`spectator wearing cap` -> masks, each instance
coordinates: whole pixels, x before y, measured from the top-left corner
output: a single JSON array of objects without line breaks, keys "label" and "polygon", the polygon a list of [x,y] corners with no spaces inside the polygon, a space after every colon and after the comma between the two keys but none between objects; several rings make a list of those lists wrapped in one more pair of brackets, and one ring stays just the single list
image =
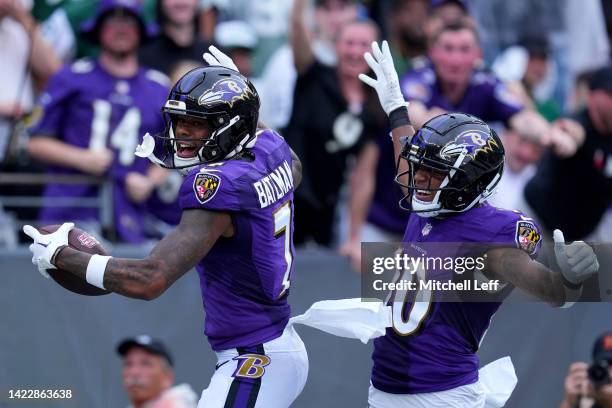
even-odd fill
[{"label": "spectator wearing cap", "polygon": [[[47,171],[51,178],[63,175],[82,175],[105,176],[113,200],[103,205],[113,210],[110,219],[102,220],[100,208],[84,205],[82,200],[98,198],[101,190],[98,185],[49,183],[45,187],[43,203],[39,216],[40,221],[46,224],[72,220],[97,232],[102,221],[109,227],[109,238],[136,243],[146,240],[144,228],[145,204],[156,187],[162,184],[167,174],[164,170],[133,154],[144,132],[159,132],[166,126],[159,110],[165,102],[169,85],[167,77],[160,72],[140,67],[136,53],[140,43],[150,37],[154,29],[144,22],[139,0],[101,0],[94,17],[83,25],[83,34],[102,47],[98,59],[83,59],[67,65],[52,77],[46,90],[39,100],[41,117],[29,130],[32,136],[27,147],[32,157],[49,165]],[[58,201],[69,201],[61,206],[56,205]]]},{"label": "spectator wearing cap", "polygon": [[235,63],[240,73],[247,77],[251,77],[253,70],[253,51],[257,45],[258,39],[255,30],[246,22],[238,20],[220,22],[215,28],[214,37],[215,41],[222,49]]},{"label": "spectator wearing cap", "polygon": [[158,0],[157,5],[157,19],[161,29],[160,33],[140,50],[139,55],[141,64],[163,72],[168,76],[176,64],[186,60],[200,62],[203,54],[210,44],[199,37],[198,32],[198,0]]},{"label": "spectator wearing cap", "polygon": [[142,335],[126,339],[120,342],[117,348],[117,352],[123,359],[122,379],[124,387],[131,403],[130,408],[194,408],[197,404],[197,396],[188,384],[174,385],[173,357],[164,343],[147,335]]},{"label": "spectator wearing cap", "polygon": [[576,407],[585,408],[612,408],[612,332],[607,332],[598,337],[594,344],[592,354],[592,362],[590,366],[584,362],[576,362],[571,364],[564,383],[565,394],[559,408],[572,408]]},{"label": "spectator wearing cap", "polygon": [[552,133],[565,133],[572,136],[568,144],[556,146],[544,156],[535,175],[528,183],[525,189],[525,197],[533,215],[539,219],[539,225],[549,230],[556,228],[563,230],[567,240],[571,241],[588,238],[609,242],[612,229],[612,217],[609,212],[612,196],[612,114],[612,65],[608,65],[595,71],[590,80],[586,107],[569,118],[559,119],[553,123]]},{"label": "spectator wearing cap", "polygon": [[[41,22],[41,26],[44,37],[62,60],[66,62],[85,57],[96,57],[99,53],[99,46],[80,34],[83,23],[91,19],[91,16],[95,14],[101,0],[76,1],[70,0],[35,0],[32,12],[35,19]],[[157,0],[140,0],[144,18],[148,22],[155,21]]]}]

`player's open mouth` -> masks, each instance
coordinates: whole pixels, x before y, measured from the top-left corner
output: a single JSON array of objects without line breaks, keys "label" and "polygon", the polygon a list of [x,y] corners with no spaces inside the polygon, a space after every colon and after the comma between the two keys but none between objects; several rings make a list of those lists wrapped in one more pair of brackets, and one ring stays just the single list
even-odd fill
[{"label": "player's open mouth", "polygon": [[433,192],[429,190],[421,190],[417,189],[416,192],[416,198],[422,201],[431,201],[433,198]]},{"label": "player's open mouth", "polygon": [[187,158],[194,157],[199,149],[201,143],[194,141],[193,142],[187,141],[178,141],[177,144],[177,155],[182,158]]}]

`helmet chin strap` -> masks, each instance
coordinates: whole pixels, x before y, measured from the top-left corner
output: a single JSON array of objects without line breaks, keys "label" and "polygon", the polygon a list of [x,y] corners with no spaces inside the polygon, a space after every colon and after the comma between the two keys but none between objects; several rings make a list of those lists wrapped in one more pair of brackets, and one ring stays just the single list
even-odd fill
[{"label": "helmet chin strap", "polygon": [[440,205],[437,201],[439,195],[439,191],[432,201],[428,202],[420,200],[416,197],[416,193],[413,193],[411,204],[412,210],[420,217],[425,218],[429,218],[434,217],[440,214],[441,210]]},{"label": "helmet chin strap", "polygon": [[141,144],[136,147],[135,155],[139,157],[146,158],[153,163],[162,167],[167,167],[163,162],[156,157],[153,153],[155,145],[155,141],[151,135],[147,132],[144,136]]},{"label": "helmet chin strap", "polygon": [[480,203],[484,201],[495,192],[497,185],[501,178],[501,174],[498,172],[492,180],[487,186],[481,195],[477,198],[479,204]]},{"label": "helmet chin strap", "polygon": [[233,157],[245,149],[251,148],[254,146],[257,139],[257,135],[251,138],[250,134],[247,134],[232,151],[225,156],[225,159],[229,159],[229,158]]},{"label": "helmet chin strap", "polygon": [[478,195],[466,208],[461,211],[462,212],[466,211],[472,208],[476,205],[481,203],[485,201],[488,197],[492,195],[502,175],[498,172],[488,185],[486,187],[481,194]]}]

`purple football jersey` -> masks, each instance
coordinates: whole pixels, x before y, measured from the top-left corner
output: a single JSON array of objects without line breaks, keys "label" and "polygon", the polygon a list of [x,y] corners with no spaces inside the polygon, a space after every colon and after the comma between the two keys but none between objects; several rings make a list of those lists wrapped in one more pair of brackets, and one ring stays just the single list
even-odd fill
[{"label": "purple football jersey", "polygon": [[[115,229],[121,239],[132,242],[137,242],[143,239],[142,222],[143,206],[132,203],[127,196],[124,187],[124,179],[128,172],[145,173],[150,164],[147,159],[136,157],[134,151],[145,132],[155,133],[161,131],[165,126],[160,110],[166,100],[168,89],[168,79],[159,72],[141,68],[135,76],[128,78],[117,78],[106,72],[96,60],[83,59],[64,67],[52,77],[45,92],[40,98],[41,118],[29,130],[31,135],[53,137],[73,146],[98,150],[106,147],[114,151],[114,159],[106,176],[111,182],[110,191],[112,198]],[[98,209],[66,206],[58,207],[53,205],[59,198],[68,197],[94,198],[100,194],[99,188],[88,185],[64,185],[51,183],[46,186],[44,193],[45,204],[39,216],[42,222],[90,220],[99,220]],[[79,174],[78,170],[49,165],[48,172],[53,175],[68,174]]]},{"label": "purple football jersey", "polygon": [[[487,302],[432,302],[423,307],[418,307],[409,299],[397,303],[393,313],[401,313],[401,323],[394,317],[394,326],[387,329],[386,335],[375,340],[373,356],[372,384],[378,389],[388,393],[401,394],[427,393],[447,390],[476,382],[478,378],[479,361],[476,352],[495,312],[512,289],[508,283]],[[490,247],[508,246],[524,250],[532,257],[536,256],[541,243],[539,230],[534,221],[516,212],[496,208],[488,204],[484,204],[468,211],[442,219],[420,217],[414,213],[409,218],[404,238],[407,247],[432,248],[422,244],[435,243],[456,243],[448,246],[434,246],[435,255],[428,252],[427,256],[456,257],[474,257],[475,244],[479,244],[480,256]],[[427,280],[432,277],[427,270]],[[434,291],[433,300],[438,296]]]},{"label": "purple football jersey", "polygon": [[400,84],[404,97],[408,100],[414,100],[423,103],[427,108],[438,107],[447,111],[464,113],[474,115],[487,122],[507,122],[509,118],[523,108],[521,102],[507,90],[506,86],[492,74],[478,69],[474,70],[471,76],[469,84],[461,100],[455,104],[451,103],[443,94],[438,83],[434,67],[429,63],[423,67],[410,71],[401,78]]},{"label": "purple football jersey", "polygon": [[205,333],[214,350],[253,346],[269,341],[281,335],[290,317],[290,307],[287,301],[294,252],[293,241],[293,195],[294,187],[291,167],[292,163],[290,150],[283,138],[272,130],[258,131],[258,139],[251,150],[255,159],[236,159],[198,167],[192,170],[185,179],[180,191],[179,200],[182,209],[199,209],[228,212],[233,218],[234,236],[230,238],[220,237],[206,256],[196,267],[199,274],[205,314]]}]

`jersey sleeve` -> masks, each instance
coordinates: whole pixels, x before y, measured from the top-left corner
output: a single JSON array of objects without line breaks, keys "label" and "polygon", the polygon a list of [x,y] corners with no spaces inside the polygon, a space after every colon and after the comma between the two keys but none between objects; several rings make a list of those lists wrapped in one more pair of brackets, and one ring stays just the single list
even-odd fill
[{"label": "jersey sleeve", "polygon": [[487,119],[490,121],[499,121],[504,123],[507,125],[510,118],[515,114],[524,109],[524,106],[518,98],[518,97],[512,94],[504,83],[495,77],[487,86],[491,86],[491,95],[489,109],[490,118]]},{"label": "jersey sleeve", "polygon": [[498,233],[496,242],[508,244],[524,251],[532,258],[536,258],[540,249],[542,240],[540,228],[535,221],[519,212],[509,212],[506,219]]},{"label": "jersey sleeve", "polygon": [[181,187],[179,195],[179,203],[182,210],[187,209],[200,209],[220,211],[240,211],[241,207],[239,197],[239,192],[232,179],[225,171],[207,167],[203,167],[198,170],[192,170],[184,180]]},{"label": "jersey sleeve", "polygon": [[54,137],[61,136],[61,130],[66,117],[65,113],[71,97],[76,91],[74,83],[70,75],[70,70],[68,65],[52,76],[45,91],[40,97],[35,108],[35,119],[28,129],[29,134],[33,136],[50,136]]}]

